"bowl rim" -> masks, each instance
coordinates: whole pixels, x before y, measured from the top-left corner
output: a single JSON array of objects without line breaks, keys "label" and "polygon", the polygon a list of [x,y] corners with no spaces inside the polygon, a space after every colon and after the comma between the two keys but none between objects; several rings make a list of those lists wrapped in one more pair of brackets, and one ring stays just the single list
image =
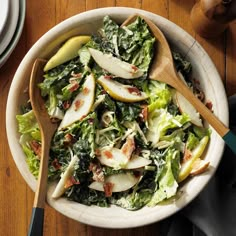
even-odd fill
[{"label": "bowl rim", "polygon": [[[143,14],[159,26],[168,39],[170,38],[171,30],[177,31],[176,43],[182,43],[178,40],[185,38],[185,43],[189,45],[187,53],[191,56],[191,53],[197,52],[199,57],[211,72],[211,76],[215,78],[213,88],[217,88],[217,96],[221,103],[217,105],[217,109],[224,107],[224,112],[217,114],[223,123],[227,125],[229,120],[228,111],[227,99],[223,83],[215,66],[203,48],[194,38],[181,28],[174,23],[165,18],[153,13],[139,9],[123,7],[108,7],[91,10],[81,13],[71,17],[63,21],[48,31],[34,44],[25,56],[19,66],[14,76],[9,92],[6,110],[6,128],[9,145],[13,158],[22,176],[33,191],[36,189],[36,182],[31,173],[31,178],[27,170],[27,166],[19,158],[19,154],[23,154],[16,135],[16,120],[13,114],[17,114],[18,108],[12,105],[17,101],[19,93],[15,93],[20,86],[21,82],[18,78],[27,73],[33,62],[44,46],[54,39],[56,35],[68,28],[68,24],[72,28],[81,21],[87,21],[92,17],[98,18],[103,16],[108,15],[123,19],[129,15],[136,13]],[[224,150],[224,142],[213,130],[212,134],[214,138],[215,146],[214,154],[216,155],[213,165],[208,174],[200,176],[196,179],[191,180],[192,183],[201,183],[197,190],[193,192],[189,197],[188,193],[185,197],[178,198],[171,206],[160,206],[152,208],[146,207],[133,213],[115,206],[105,209],[101,209],[95,206],[87,206],[77,203],[77,207],[71,202],[69,202],[62,198],[56,201],[50,198],[50,193],[53,189],[53,185],[49,185],[49,192],[47,198],[48,203],[58,211],[68,217],[83,223],[90,225],[107,228],[126,228],[142,226],[159,221],[175,213],[191,202],[202,190],[206,185],[214,174],[218,166]],[[112,219],[111,208],[120,215],[120,219]],[[185,187],[184,191],[189,192],[189,188]],[[103,213],[108,217],[99,217]],[[203,69],[207,73],[205,66]],[[130,220],[130,218],[135,217],[135,219]],[[64,208],[66,203],[67,210]],[[99,214],[95,213],[99,210]],[[80,212],[77,211],[79,207]]]}]

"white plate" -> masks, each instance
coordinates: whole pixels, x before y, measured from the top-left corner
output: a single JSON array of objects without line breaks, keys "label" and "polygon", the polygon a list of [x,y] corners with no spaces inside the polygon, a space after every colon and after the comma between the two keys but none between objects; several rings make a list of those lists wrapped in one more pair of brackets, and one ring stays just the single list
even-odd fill
[{"label": "white plate", "polygon": [[0,56],[0,67],[5,63],[13,51],[17,44],[19,40],[23,29],[25,17],[26,5],[25,0],[20,0],[19,3],[19,13],[18,22],[16,28],[16,29],[12,38],[6,49],[4,51]]},{"label": "white plate", "polygon": [[[7,20],[9,11],[9,0],[1,0],[0,15],[0,37]],[[0,42],[1,44],[1,40]]]},{"label": "white plate", "polygon": [[17,24],[19,15],[19,0],[9,0],[9,12],[5,26],[1,34],[0,51],[0,55],[2,54],[7,47],[11,40],[13,36],[16,29]]}]

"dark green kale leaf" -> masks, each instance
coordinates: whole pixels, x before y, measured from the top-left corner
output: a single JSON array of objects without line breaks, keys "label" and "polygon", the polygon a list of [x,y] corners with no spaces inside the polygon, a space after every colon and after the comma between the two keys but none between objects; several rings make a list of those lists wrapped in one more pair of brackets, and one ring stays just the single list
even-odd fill
[{"label": "dark green kale leaf", "polygon": [[137,120],[140,114],[142,109],[140,105],[141,104],[137,104],[133,103],[134,104],[129,103],[117,102],[119,101],[116,102],[117,111],[117,115],[119,118],[119,120],[126,121],[132,121]]}]

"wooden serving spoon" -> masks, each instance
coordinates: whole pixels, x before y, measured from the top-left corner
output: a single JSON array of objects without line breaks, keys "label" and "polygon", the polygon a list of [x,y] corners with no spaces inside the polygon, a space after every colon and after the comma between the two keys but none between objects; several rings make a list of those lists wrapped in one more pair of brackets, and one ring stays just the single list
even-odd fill
[{"label": "wooden serving spoon", "polygon": [[139,16],[145,20],[157,41],[157,47],[155,47],[155,54],[152,66],[151,67],[149,77],[151,79],[160,81],[165,83],[171,86],[181,93],[197,110],[202,116],[215,130],[223,139],[227,145],[231,148],[231,149],[236,155],[236,136],[232,132],[197,98],[178,76],[177,72],[176,72],[172,55],[169,45],[165,37],[158,27],[149,19],[141,15],[136,14],[129,17],[122,25],[128,25],[134,21]]},{"label": "wooden serving spoon", "polygon": [[48,164],[50,145],[52,137],[57,128],[57,124],[51,122],[49,115],[45,106],[45,103],[41,95],[38,85],[43,79],[43,68],[46,62],[45,60],[40,59],[36,59],[31,74],[29,91],[31,104],[40,129],[41,135],[41,153],[39,174],[38,178],[37,187],[35,194],[30,225],[29,229],[28,236],[39,236],[43,235],[44,210],[46,193],[47,188],[48,170]]}]

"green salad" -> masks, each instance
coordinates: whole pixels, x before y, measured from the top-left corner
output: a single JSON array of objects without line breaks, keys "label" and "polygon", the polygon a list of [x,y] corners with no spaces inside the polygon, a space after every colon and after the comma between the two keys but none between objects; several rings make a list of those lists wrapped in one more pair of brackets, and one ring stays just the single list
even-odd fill
[{"label": "green salad", "polygon": [[[48,179],[58,183],[51,197],[56,198],[63,196],[71,200],[87,205],[96,205],[104,207],[114,204],[129,210],[136,210],[146,206],[154,206],[163,201],[176,196],[180,182],[191,176],[205,171],[209,163],[200,158],[206,147],[210,136],[209,130],[203,126],[200,116],[182,95],[164,83],[149,79],[149,72],[154,55],[154,48],[157,43],[144,20],[139,17],[130,25],[121,27],[108,16],[103,18],[103,27],[99,29],[96,35],[86,36],[75,36],[68,40],[48,62],[44,69],[45,71],[43,82],[39,86],[52,122],[58,122],[58,128],[51,142]],[[29,101],[22,109],[22,114],[16,115],[21,135],[20,142],[24,151],[29,168],[33,175],[37,178],[40,164],[41,146],[40,131]],[[180,54],[173,52],[173,56],[176,68],[181,77],[197,95],[201,94],[192,79],[191,74],[191,64],[183,58]]]}]

